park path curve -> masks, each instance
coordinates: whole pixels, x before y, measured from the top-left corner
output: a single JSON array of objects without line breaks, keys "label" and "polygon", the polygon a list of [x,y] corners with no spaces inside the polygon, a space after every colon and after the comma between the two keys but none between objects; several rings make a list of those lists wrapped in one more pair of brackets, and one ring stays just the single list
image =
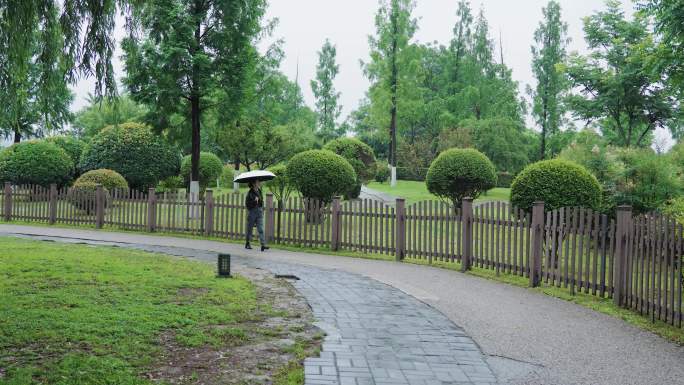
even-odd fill
[{"label": "park path curve", "polygon": [[673,344],[649,332],[638,329],[620,320],[565,301],[545,296],[540,293],[442,269],[401,263],[277,250],[270,250],[265,253],[243,250],[241,245],[211,241],[139,234],[10,225],[0,225],[0,233],[8,233],[73,238],[84,240],[131,243],[135,244],[186,248],[214,252],[226,252],[247,257],[252,261],[274,266],[283,263],[291,266],[295,264],[336,270],[368,277],[398,289],[435,308],[468,334],[484,353],[488,367],[494,371],[500,383],[560,385],[589,384],[621,385],[634,384],[675,385],[684,384],[684,347]]}]

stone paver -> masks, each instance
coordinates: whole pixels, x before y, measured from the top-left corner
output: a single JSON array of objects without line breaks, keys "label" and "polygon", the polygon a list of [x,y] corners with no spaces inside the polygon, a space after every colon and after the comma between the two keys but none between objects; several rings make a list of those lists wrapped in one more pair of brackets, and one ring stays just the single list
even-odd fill
[{"label": "stone paver", "polygon": [[[465,332],[437,310],[414,298],[392,287],[369,278],[346,272],[295,264],[240,257],[233,257],[234,262],[252,267],[269,270],[276,274],[298,277],[290,281],[308,301],[317,320],[316,325],[326,333],[320,357],[305,359],[305,384],[310,385],[384,385],[496,384],[497,380],[479,348]],[[216,262],[216,254],[192,249],[123,243],[75,240],[92,244],[113,245],[200,259],[212,263]],[[70,242],[67,238],[32,237],[47,240]]]}]

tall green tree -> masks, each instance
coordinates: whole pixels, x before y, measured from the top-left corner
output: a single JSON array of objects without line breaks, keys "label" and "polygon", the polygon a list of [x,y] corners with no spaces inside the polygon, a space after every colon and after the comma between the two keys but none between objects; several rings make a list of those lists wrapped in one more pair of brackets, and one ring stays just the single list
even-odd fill
[{"label": "tall green tree", "polygon": [[71,70],[71,59],[64,51],[65,40],[60,20],[58,3],[51,1],[0,1],[0,103],[3,107],[0,111],[0,132],[6,137],[14,136],[14,143],[21,141],[22,137],[38,136],[59,130],[72,119],[69,110],[73,97],[67,86],[68,75]]},{"label": "tall green tree", "polygon": [[217,142],[239,170],[241,164],[249,169],[255,164],[260,168],[265,168],[286,160],[298,152],[313,147],[315,139],[314,134],[316,123],[315,113],[304,104],[301,91],[296,83],[289,80],[279,69],[284,56],[282,48],[282,41],[278,40],[267,49],[265,53],[257,58],[256,65],[247,78],[248,84],[239,119],[232,121],[223,120],[221,115],[213,111],[210,125]]},{"label": "tall green tree", "polygon": [[134,122],[143,123],[148,108],[135,102],[127,95],[121,95],[114,99],[110,100],[98,100],[94,95],[88,95],[87,99],[88,105],[76,113],[74,119],[72,126],[76,135],[85,139],[93,137],[105,127],[112,125],[117,125],[128,122]]},{"label": "tall green tree", "polygon": [[666,71],[668,74],[668,79],[681,90],[684,90],[684,0],[647,0],[639,3],[644,10],[655,18],[655,30],[661,38],[657,55],[653,55],[652,62],[657,69]]},{"label": "tall green tree", "polygon": [[667,128],[676,137],[679,133],[679,122],[674,119],[677,115],[675,109],[676,101],[666,87],[666,75],[658,71],[652,71],[648,64],[649,58],[656,54],[657,48],[650,30],[647,16],[637,12],[632,20],[626,20],[619,1],[609,0],[605,11],[600,11],[584,20],[585,39],[590,49],[589,56],[571,55],[566,70],[573,87],[579,91],[568,98],[568,102],[575,117],[584,120],[588,123],[596,122],[602,129],[604,136],[611,138],[611,144],[627,147],[648,145],[653,131],[659,127]]},{"label": "tall green tree", "polygon": [[537,82],[536,89],[529,89],[532,100],[532,114],[537,124],[541,128],[540,141],[540,159],[544,159],[547,153],[546,141],[548,137],[557,133],[562,122],[564,112],[563,97],[568,88],[568,84],[562,73],[556,67],[566,61],[566,47],[569,42],[567,35],[568,25],[562,21],[560,4],[556,0],[551,0],[542,10],[543,18],[535,32],[534,37],[535,44],[531,47],[532,57],[532,70]]},{"label": "tall green tree", "polygon": [[123,41],[126,76],[124,81],[133,99],[150,107],[150,114],[156,121],[163,122],[169,116],[179,114],[190,122],[192,148],[191,153],[192,165],[191,180],[199,181],[199,158],[201,138],[200,134],[202,114],[211,109],[218,109],[227,121],[235,121],[239,115],[245,93],[246,78],[257,57],[255,44],[261,30],[261,21],[266,5],[265,0],[248,0],[242,1],[220,0],[171,0],[141,2],[134,10],[134,23],[129,37]]},{"label": "tall green tree", "polygon": [[[389,142],[388,161],[395,170],[397,162],[396,156],[397,142],[397,119],[399,99],[403,88],[410,89],[405,79],[412,76],[410,60],[411,46],[410,41],[417,28],[416,19],[411,15],[416,4],[411,0],[380,0],[379,8],[375,18],[376,35],[369,37],[371,61],[364,66],[365,74],[373,83],[371,91],[371,98],[387,98],[389,102],[388,110],[389,120]],[[392,185],[396,184],[396,170],[392,174]]]},{"label": "tall green tree", "polygon": [[336,91],[333,82],[339,71],[339,66],[336,62],[336,48],[327,38],[321,50],[318,53],[319,61],[316,70],[316,79],[311,81],[311,88],[314,94],[316,101],[315,103],[318,116],[319,135],[324,143],[342,135],[338,130],[336,121],[340,114],[342,106],[338,105],[338,101],[340,93]]}]

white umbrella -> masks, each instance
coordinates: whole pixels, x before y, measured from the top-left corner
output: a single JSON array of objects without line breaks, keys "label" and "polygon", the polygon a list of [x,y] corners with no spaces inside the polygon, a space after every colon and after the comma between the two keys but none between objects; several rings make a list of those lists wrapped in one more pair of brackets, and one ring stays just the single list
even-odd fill
[{"label": "white umbrella", "polygon": [[233,181],[237,183],[246,183],[257,180],[262,181],[267,181],[276,177],[272,172],[263,170],[255,170],[253,171],[245,172],[235,177]]}]

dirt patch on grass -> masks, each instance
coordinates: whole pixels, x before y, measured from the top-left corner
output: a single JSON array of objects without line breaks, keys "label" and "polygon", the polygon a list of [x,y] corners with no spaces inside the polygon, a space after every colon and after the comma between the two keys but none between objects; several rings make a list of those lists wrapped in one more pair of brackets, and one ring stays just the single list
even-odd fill
[{"label": "dirt patch on grass", "polygon": [[[272,384],[275,376],[286,368],[301,362],[304,357],[317,355],[323,336],[322,331],[313,325],[313,316],[309,307],[304,298],[285,280],[275,278],[267,271],[238,266],[234,266],[234,272],[252,281],[257,288],[259,306],[255,315],[250,321],[231,325],[210,325],[204,332],[215,337],[214,342],[198,347],[188,347],[178,343],[176,336],[173,332],[162,333],[159,341],[162,352],[161,357],[151,370],[144,373],[144,377],[156,381],[173,384]],[[191,300],[194,295],[202,295],[201,289],[181,289],[178,294],[183,301]]]}]

